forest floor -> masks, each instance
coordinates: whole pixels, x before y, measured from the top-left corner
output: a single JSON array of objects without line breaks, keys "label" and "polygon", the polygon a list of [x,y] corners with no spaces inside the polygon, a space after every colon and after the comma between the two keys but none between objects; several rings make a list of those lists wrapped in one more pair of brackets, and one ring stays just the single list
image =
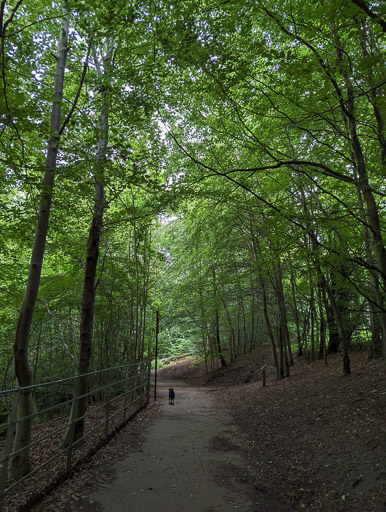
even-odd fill
[{"label": "forest floor", "polygon": [[[247,473],[240,480],[247,480],[252,488],[257,511],[276,511],[263,505],[275,497],[286,511],[386,512],[386,366],[383,360],[367,361],[367,351],[350,354],[352,374],[344,376],[341,354],[330,356],[326,367],[324,361],[316,361],[310,364],[303,358],[296,358],[290,378],[277,381],[269,346],[265,346],[236,360],[228,368],[218,370],[215,377],[208,377],[203,371],[203,365],[190,360],[171,365],[162,372],[163,377],[184,379],[193,384],[209,386],[218,408],[224,409],[232,415],[234,423],[250,440],[242,449],[247,462]],[[263,388],[260,368],[267,363],[267,386]]]},{"label": "forest floor", "polygon": [[[89,461],[78,468],[76,473],[31,510],[37,512],[113,511],[212,512],[235,510],[253,512],[316,511],[335,512],[386,512],[386,366],[382,360],[367,362],[366,352],[351,354],[352,374],[343,376],[341,355],[331,356],[326,367],[322,360],[309,364],[302,358],[296,359],[289,378],[277,381],[269,346],[262,346],[257,351],[239,358],[226,368],[207,374],[203,363],[195,360],[176,361],[158,371],[160,382],[164,381],[157,402],[151,401],[147,409],[143,411]],[[167,406],[167,386],[176,387],[176,406]],[[260,368],[267,364],[267,386],[263,388]]]}]

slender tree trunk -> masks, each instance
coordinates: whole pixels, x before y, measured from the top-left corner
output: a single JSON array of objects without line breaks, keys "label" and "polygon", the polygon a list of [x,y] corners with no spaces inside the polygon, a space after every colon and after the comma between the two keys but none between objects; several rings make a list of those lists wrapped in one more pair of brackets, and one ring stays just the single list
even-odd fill
[{"label": "slender tree trunk", "polygon": [[284,373],[281,377],[281,372],[279,366],[278,358],[277,353],[275,341],[273,332],[269,317],[268,310],[267,298],[265,282],[260,271],[259,278],[262,292],[263,304],[263,309],[265,321],[272,348],[272,352],[275,366],[278,379],[284,377]]},{"label": "slender tree trunk", "polygon": [[320,343],[319,348],[318,359],[324,359],[326,352],[326,322],[323,309],[323,302],[322,298],[323,292],[323,285],[318,281],[317,298],[318,306],[320,321]]},{"label": "slender tree trunk", "polygon": [[333,309],[330,302],[326,302],[325,305],[326,314],[329,333],[329,340],[327,350],[328,355],[332,353],[337,353],[340,345],[341,339],[340,341],[339,333],[335,318]]},{"label": "slender tree trunk", "polygon": [[294,309],[294,316],[296,328],[297,335],[298,351],[298,356],[299,358],[302,354],[302,342],[300,328],[299,316],[297,307],[296,292],[296,286],[295,279],[292,268],[291,266],[291,284],[292,294]]},{"label": "slender tree trunk", "polygon": [[[134,360],[136,360],[137,349],[138,345],[139,333],[138,334],[139,326],[139,264],[137,238],[137,230],[135,217],[134,215],[133,223],[134,245],[134,250],[135,264],[136,274],[135,309],[135,324],[134,341],[134,345],[133,352]],[[133,191],[132,193],[132,201],[133,211],[135,211],[135,201]]]},{"label": "slender tree trunk", "polygon": [[285,334],[283,320],[280,314],[279,317],[278,333],[279,339],[279,344],[281,356],[281,362],[283,365],[282,361],[284,357],[284,361],[285,377],[289,378],[290,374],[290,367],[288,354]]},{"label": "slender tree trunk", "polygon": [[289,366],[294,364],[290,341],[288,326],[286,305],[285,300],[283,284],[283,275],[281,261],[278,257],[277,274],[276,282],[277,284],[277,292],[279,307],[279,311],[281,328],[286,365],[286,367],[288,363],[288,371],[286,368],[286,376],[289,376]]},{"label": "slender tree trunk", "polygon": [[[128,310],[129,310],[127,331],[128,331],[127,337],[125,337],[125,352],[124,350],[126,364],[133,361],[133,357],[131,353],[132,348],[131,342],[134,338],[134,298],[135,294],[132,290],[130,294]],[[128,248],[128,262],[130,266],[131,257],[132,253],[131,246],[131,241],[129,241]]]},{"label": "slender tree trunk", "polygon": [[[67,7],[67,0],[64,0],[64,18],[60,30],[59,47],[56,64],[54,91],[54,100],[52,105],[50,131],[51,135],[48,144],[45,169],[38,218],[24,299],[18,320],[14,343],[14,357],[15,373],[20,387],[33,385],[33,372],[29,362],[29,343],[30,331],[39,288],[48,229],[58,149],[60,140],[61,114],[64,80],[68,48],[68,37],[69,25]],[[26,447],[31,443],[32,419],[17,423],[13,451],[23,450],[11,458],[8,469],[9,480],[19,479],[31,471],[30,448]],[[34,407],[32,393],[32,389],[19,392],[18,403],[18,418],[32,415]]]},{"label": "slender tree trunk", "polygon": [[[210,358],[210,362],[211,370],[214,371],[216,370],[215,365],[215,356],[214,343],[212,343],[211,331],[210,326],[211,325],[207,324],[207,337],[209,345]],[[217,358],[216,360],[216,365],[217,363]]]},{"label": "slender tree trunk", "polygon": [[204,356],[205,364],[205,372],[207,375],[208,371],[208,360],[207,353],[206,338],[204,330],[204,325],[202,328],[202,344]]},{"label": "slender tree trunk", "polygon": [[204,353],[206,373],[208,373],[208,351],[207,342],[209,342],[209,351],[210,349],[210,342],[207,331],[205,319],[204,301],[203,296],[201,282],[202,275],[201,260],[199,262],[199,273],[200,281],[199,286],[200,308],[201,316],[202,344]]},{"label": "slender tree trunk", "polygon": [[[92,350],[96,281],[96,276],[103,217],[105,206],[104,180],[103,175],[108,142],[108,130],[110,95],[109,91],[111,75],[111,61],[113,45],[111,40],[104,59],[104,79],[105,83],[102,90],[102,103],[99,126],[99,137],[96,168],[94,173],[95,181],[95,189],[94,212],[89,234],[87,245],[85,272],[83,284],[81,317],[80,322],[80,345],[78,371],[80,375],[89,372]],[[86,412],[88,403],[88,397],[83,397],[73,402],[70,418],[70,427],[67,431],[64,443],[66,447],[71,441],[75,442],[83,436],[84,430],[84,416]],[[80,377],[78,396],[86,395],[88,389],[88,380],[87,376]],[[74,428],[71,428],[71,421],[75,421]]]},{"label": "slender tree trunk", "polygon": [[246,354],[247,353],[248,341],[247,322],[244,304],[242,301],[242,306],[243,322],[243,326],[244,344],[244,354]]},{"label": "slender tree trunk", "polygon": [[279,369],[280,377],[282,380],[285,376],[284,363],[284,353],[283,340],[281,330],[280,319],[276,330],[279,352]]},{"label": "slender tree trunk", "polygon": [[339,333],[339,336],[342,342],[343,350],[343,368],[344,374],[349,374],[351,371],[350,366],[350,362],[348,348],[348,338],[347,338],[343,320],[341,313],[338,307],[334,296],[328,284],[325,282],[325,287],[327,291],[334,314]]},{"label": "slender tree trunk", "polygon": [[240,303],[239,298],[237,302],[238,307],[237,312],[237,335],[236,340],[237,340],[235,352],[235,358],[238,358],[241,353],[242,353],[241,348],[241,336],[240,317]]},{"label": "slender tree trunk", "polygon": [[256,341],[256,334],[255,329],[256,331],[255,323],[256,325],[255,316],[255,296],[252,279],[252,273],[251,275],[251,298],[252,296],[251,305],[251,335],[249,352],[252,352],[255,347]]},{"label": "slender tree trunk", "polygon": [[[274,335],[268,312],[268,306],[267,293],[265,281],[262,275],[262,272],[260,268],[259,273],[259,281],[260,283],[263,301],[263,307],[264,317],[269,338],[271,342],[272,352],[278,380],[284,376],[284,372],[282,376],[281,374],[282,365],[280,368],[279,363],[275,341]],[[257,250],[261,253],[258,243],[254,235],[252,224],[252,219],[249,226],[251,238],[249,245],[252,256],[255,263],[258,263]]]},{"label": "slender tree trunk", "polygon": [[308,340],[308,328],[309,324],[310,308],[308,307],[304,316],[303,323],[303,336],[305,353],[307,362],[310,363],[309,349]]},{"label": "slender tree trunk", "polygon": [[212,269],[213,285],[214,298],[215,306],[215,334],[217,349],[222,367],[226,367],[226,362],[222,352],[220,334],[220,327],[219,314],[217,300],[217,292],[216,271],[213,265]]},{"label": "slender tree trunk", "polygon": [[143,292],[143,318],[142,339],[141,348],[142,346],[141,355],[141,360],[142,362],[145,350],[146,326],[147,308],[148,290],[148,286],[150,273],[151,255],[151,245],[152,241],[151,234],[151,224],[149,230],[149,245],[148,247],[149,251],[147,251],[146,238],[145,241],[144,264]]},{"label": "slender tree trunk", "polygon": [[229,328],[229,349],[230,361],[233,362],[235,358],[234,356],[233,345],[234,335],[234,331],[229,311],[226,303],[223,297],[222,299],[223,305],[227,316]]},{"label": "slender tree trunk", "polygon": [[314,292],[313,285],[312,281],[310,281],[311,286],[310,295],[310,322],[311,344],[311,359],[314,363],[315,359],[315,322],[316,318],[315,317]]}]

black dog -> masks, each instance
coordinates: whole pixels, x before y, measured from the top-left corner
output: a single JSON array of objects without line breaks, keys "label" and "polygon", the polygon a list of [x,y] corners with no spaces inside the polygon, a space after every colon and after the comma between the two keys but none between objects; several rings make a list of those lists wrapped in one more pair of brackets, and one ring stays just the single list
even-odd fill
[{"label": "black dog", "polygon": [[174,405],[175,393],[171,387],[169,390],[169,403],[170,405]]}]

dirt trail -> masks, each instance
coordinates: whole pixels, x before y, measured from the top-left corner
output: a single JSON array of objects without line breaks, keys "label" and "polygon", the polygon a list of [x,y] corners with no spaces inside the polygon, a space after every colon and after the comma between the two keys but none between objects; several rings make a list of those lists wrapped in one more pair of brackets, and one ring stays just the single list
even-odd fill
[{"label": "dirt trail", "polygon": [[[101,510],[109,512],[149,511],[166,512],[211,512],[237,510],[245,512],[257,510],[248,496],[248,489],[231,475],[240,475],[244,471],[245,459],[238,451],[232,448],[235,437],[241,442],[247,442],[231,423],[228,417],[213,408],[210,392],[194,388],[187,387],[184,383],[172,380],[173,382],[160,381],[157,398],[162,404],[161,413],[151,426],[141,449],[131,453],[124,459],[112,465],[116,476],[114,480],[102,485],[90,496],[89,501]],[[173,387],[176,393],[175,406],[168,404],[168,387]]]}]

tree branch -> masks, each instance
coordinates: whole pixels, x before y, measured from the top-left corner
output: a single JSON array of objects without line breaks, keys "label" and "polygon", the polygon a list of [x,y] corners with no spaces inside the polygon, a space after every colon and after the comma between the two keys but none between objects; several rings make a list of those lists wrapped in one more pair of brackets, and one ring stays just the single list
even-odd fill
[{"label": "tree branch", "polygon": [[70,110],[59,131],[59,135],[61,135],[66,127],[72,116],[76,107],[79,98],[86,74],[87,73],[89,56],[92,43],[92,40],[87,51],[86,57],[80,82],[78,88],[74,101]]},{"label": "tree branch", "polygon": [[381,15],[379,15],[373,12],[366,3],[365,1],[361,0],[351,0],[351,1],[371,18],[376,19],[382,28],[383,32],[386,33],[386,23],[381,17]]}]

